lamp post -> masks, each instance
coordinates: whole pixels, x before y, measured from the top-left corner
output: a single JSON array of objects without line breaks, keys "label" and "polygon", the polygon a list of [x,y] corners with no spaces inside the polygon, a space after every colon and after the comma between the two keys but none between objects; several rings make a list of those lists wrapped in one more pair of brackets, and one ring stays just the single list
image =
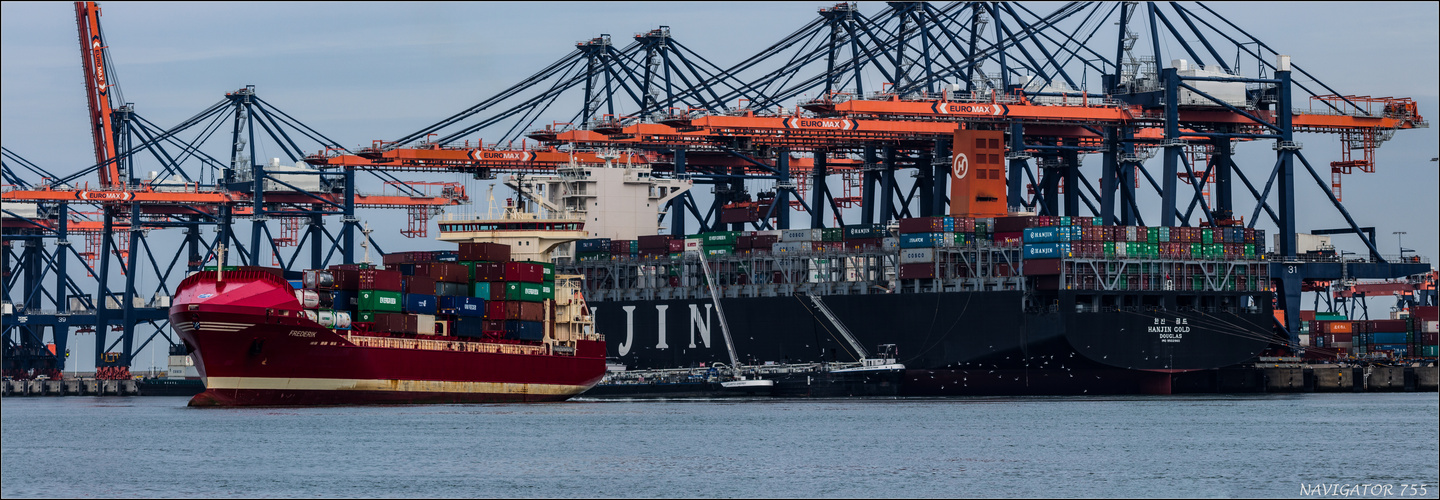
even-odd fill
[{"label": "lamp post", "polygon": [[1397,248],[1401,248],[1402,260],[1403,258],[1403,244],[1402,240],[1403,236],[1408,233],[1405,231],[1395,231],[1391,233],[1397,236]]}]

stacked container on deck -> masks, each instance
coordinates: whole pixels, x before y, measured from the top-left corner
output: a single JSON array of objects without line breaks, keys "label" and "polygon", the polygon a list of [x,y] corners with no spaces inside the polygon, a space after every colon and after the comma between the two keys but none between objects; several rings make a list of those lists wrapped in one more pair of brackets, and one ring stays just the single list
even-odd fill
[{"label": "stacked container on deck", "polygon": [[1435,306],[1410,308],[1409,313],[1398,313],[1393,319],[1377,320],[1352,320],[1342,314],[1308,311],[1302,311],[1302,320],[1309,317],[1310,346],[1331,349],[1342,355],[1349,354],[1371,357],[1405,358],[1410,357],[1435,358],[1437,354],[1437,319]]},{"label": "stacked container on deck", "polygon": [[352,327],[377,335],[399,334],[540,341],[544,339],[545,301],[554,298],[554,265],[509,261],[509,245],[487,243],[461,243],[458,251],[392,253],[384,256],[385,269],[365,264],[335,265],[326,270],[306,271],[302,289],[295,293],[307,311],[314,310],[316,320],[325,326],[340,329]]}]

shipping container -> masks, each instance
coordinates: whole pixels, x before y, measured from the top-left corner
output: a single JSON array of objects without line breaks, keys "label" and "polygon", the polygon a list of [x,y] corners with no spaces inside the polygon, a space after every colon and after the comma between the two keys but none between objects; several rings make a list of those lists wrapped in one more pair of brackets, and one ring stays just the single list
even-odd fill
[{"label": "shipping container", "polygon": [[439,310],[447,314],[453,314],[457,316],[477,316],[481,317],[485,316],[487,312],[486,305],[487,301],[481,298],[462,296],[446,296],[437,298],[439,305]]},{"label": "shipping container", "polygon": [[1062,260],[1057,258],[1043,259],[1036,258],[1023,261],[1022,267],[1023,275],[1028,276],[1055,275],[1061,274],[1061,270]]},{"label": "shipping container", "polygon": [[470,338],[479,338],[483,336],[485,320],[478,317],[456,317],[452,324],[452,327],[455,335],[459,337]]},{"label": "shipping container", "polygon": [[506,337],[513,340],[532,341],[542,341],[544,338],[544,331],[543,322],[539,321],[506,321],[505,326]]},{"label": "shipping container", "polygon": [[470,295],[470,285],[465,283],[435,282],[435,295],[440,296],[466,296]]},{"label": "shipping container", "polygon": [[485,318],[496,321],[509,320],[544,321],[544,311],[543,304],[539,302],[517,301],[490,301],[485,304],[486,310]]},{"label": "shipping container", "polygon": [[926,279],[935,277],[936,265],[932,263],[914,263],[910,264],[900,264],[900,279]]},{"label": "shipping container", "polygon": [[357,271],[357,284],[359,289],[364,290],[379,290],[395,292],[401,292],[403,289],[403,282],[401,273],[391,270],[363,269]]},{"label": "shipping container", "polygon": [[436,280],[428,276],[408,276],[404,280],[405,293],[434,294]]},{"label": "shipping container", "polygon": [[867,239],[877,239],[888,235],[885,230],[885,226],[868,224],[861,225],[850,225],[844,226],[844,240]]},{"label": "shipping container", "polygon": [[779,242],[802,242],[823,241],[823,232],[819,229],[792,229],[788,230],[783,230],[779,238]]},{"label": "shipping container", "polygon": [[645,236],[639,236],[637,241],[641,250],[661,250],[670,251],[673,240],[672,236],[668,235],[647,235]]},{"label": "shipping container", "polygon": [[935,261],[935,250],[932,248],[918,248],[914,249],[902,249],[900,253],[899,260],[900,264],[925,263],[931,263]]},{"label": "shipping container", "polygon": [[434,314],[436,310],[436,296],[425,294],[406,294],[404,300],[404,312],[420,314]]},{"label": "shipping container", "polygon": [[[540,301],[545,299],[543,292],[542,284],[537,283],[519,282],[505,282],[504,287],[505,293],[504,300],[511,301]],[[553,299],[553,291],[551,297]]]},{"label": "shipping container", "polygon": [[357,295],[357,308],[361,311],[388,312],[400,312],[403,308],[401,292],[380,290],[360,290]]},{"label": "shipping container", "polygon": [[1047,259],[1066,258],[1071,257],[1071,248],[1069,243],[1041,243],[1037,244],[1026,244],[1023,246],[1022,259]]},{"label": "shipping container", "polygon": [[576,240],[576,251],[589,253],[594,252],[609,252],[611,247],[611,241],[607,238],[598,238],[594,239]]},{"label": "shipping container", "polygon": [[315,290],[328,290],[335,288],[335,278],[332,272],[320,270],[306,270],[303,274],[302,284],[303,288]]}]

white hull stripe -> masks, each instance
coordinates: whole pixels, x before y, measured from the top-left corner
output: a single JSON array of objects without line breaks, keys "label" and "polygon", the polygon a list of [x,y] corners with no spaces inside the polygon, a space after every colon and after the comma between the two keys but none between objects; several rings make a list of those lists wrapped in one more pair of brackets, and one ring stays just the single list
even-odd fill
[{"label": "white hull stripe", "polygon": [[214,322],[198,322],[198,329],[194,323],[177,323],[173,326],[178,330],[189,332],[199,330],[232,333],[254,326],[253,324]]},{"label": "white hull stripe", "polygon": [[207,389],[268,390],[378,391],[397,392],[512,394],[559,395],[573,395],[585,391],[589,387],[578,385],[443,381],[375,379],[294,378],[262,377],[207,377],[206,382]]}]

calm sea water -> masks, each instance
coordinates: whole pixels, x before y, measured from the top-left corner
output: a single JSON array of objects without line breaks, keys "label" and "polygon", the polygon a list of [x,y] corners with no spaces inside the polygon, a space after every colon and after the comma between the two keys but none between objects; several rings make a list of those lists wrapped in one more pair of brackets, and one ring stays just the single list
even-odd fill
[{"label": "calm sea water", "polygon": [[1428,498],[1440,496],[1440,412],[1436,393],[1138,397],[1053,397],[872,400],[636,401],[574,401],[553,404],[233,409],[191,409],[184,398],[6,398],[3,403],[3,466],[0,489],[4,497],[650,497],[1182,497],[1301,496],[1301,483],[1395,484],[1390,496],[1401,497],[1400,484],[1425,484]]}]

